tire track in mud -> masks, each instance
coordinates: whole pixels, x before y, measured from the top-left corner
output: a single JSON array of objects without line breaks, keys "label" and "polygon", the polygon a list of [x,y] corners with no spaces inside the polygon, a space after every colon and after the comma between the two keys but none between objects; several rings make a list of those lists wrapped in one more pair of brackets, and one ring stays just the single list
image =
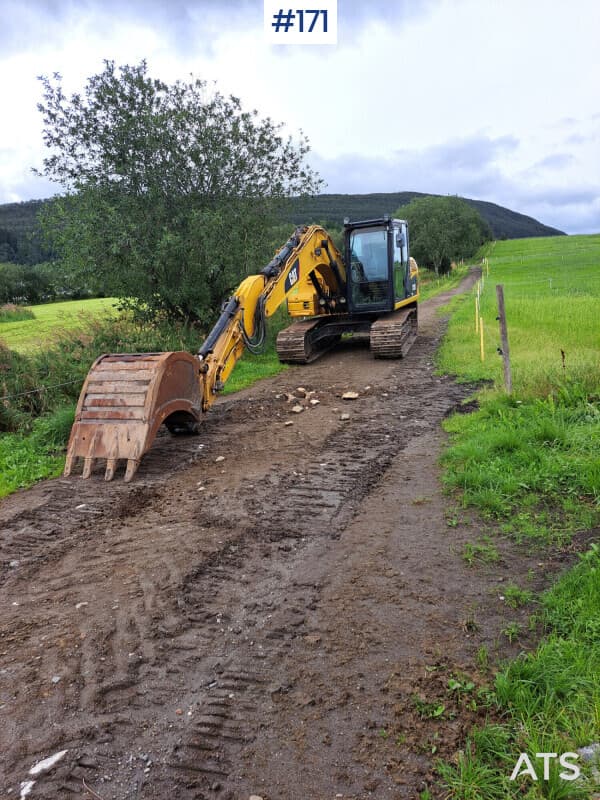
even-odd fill
[{"label": "tire track in mud", "polygon": [[[293,578],[308,553],[328,548],[327,540],[338,539],[367,494],[382,479],[392,459],[399,454],[415,435],[433,427],[466,395],[468,389],[432,379],[429,387],[419,378],[419,402],[409,396],[411,388],[406,380],[396,398],[369,398],[370,414],[327,437],[319,456],[322,460],[310,474],[274,475],[272,481],[278,498],[275,505],[264,498],[249,504],[249,518],[256,520],[256,527],[245,532],[224,551],[186,577],[184,598],[192,612],[192,620],[212,630],[216,639],[220,630],[226,640],[227,665],[250,677],[243,687],[235,686],[231,706],[225,704],[218,724],[232,723],[234,731],[243,720],[238,743],[248,744],[253,738],[248,729],[259,708],[271,704],[271,695],[287,691],[287,686],[273,685],[273,666],[283,658],[294,642],[304,636],[320,637],[328,633],[310,625],[310,612],[317,607],[323,583],[301,583]],[[194,787],[213,796],[236,797],[236,764],[243,763],[242,747],[222,747],[219,751],[219,780],[214,782],[215,754],[213,749],[223,738],[220,727],[196,730],[191,741],[177,744],[178,769],[205,774],[194,782]],[[232,605],[230,584],[240,582],[246,590]],[[198,748],[205,745],[210,756],[206,763],[199,758]],[[272,599],[285,587],[285,602],[278,606]],[[240,643],[236,635],[252,630],[250,641]],[[251,582],[243,579],[249,563],[254,563]],[[393,426],[399,419],[403,423],[401,432]],[[256,599],[243,603],[248,591]],[[215,678],[215,691],[222,691],[220,681]],[[242,696],[242,717],[236,699]],[[256,665],[266,664],[262,671],[256,672]],[[355,452],[353,459],[340,455]],[[166,776],[164,791],[172,780]],[[273,562],[280,568],[274,573]]]},{"label": "tire track in mud", "polygon": [[[433,376],[431,360],[443,326],[431,316],[430,327],[403,362],[373,362],[364,350],[336,356],[343,369],[320,363],[293,372],[293,377],[318,389],[334,380],[338,383],[319,392],[321,404],[294,422],[302,434],[299,445],[281,425],[287,410],[271,396],[228,401],[208,420],[205,453],[195,440],[159,441],[137,487],[74,480],[53,482],[45,504],[4,513],[0,556],[3,567],[1,597],[8,610],[0,631],[3,686],[0,712],[10,722],[0,734],[4,768],[3,787],[16,787],[34,761],[60,748],[70,750],[59,766],[36,786],[36,797],[77,797],[84,778],[105,798],[237,798],[248,746],[273,712],[273,699],[289,689],[273,678],[301,637],[324,635],[312,627],[311,614],[318,606],[326,576],[298,580],[298,569],[309,555],[317,561],[335,544],[367,495],[383,479],[392,460],[419,434],[434,427],[470,390]],[[331,409],[342,405],[337,388],[349,380],[373,387],[347,408],[352,419],[340,424]],[[233,478],[221,472],[209,458],[221,451],[238,464]],[[173,474],[178,458],[190,468]],[[264,453],[257,467],[252,453]],[[199,496],[197,476],[206,490]]]}]

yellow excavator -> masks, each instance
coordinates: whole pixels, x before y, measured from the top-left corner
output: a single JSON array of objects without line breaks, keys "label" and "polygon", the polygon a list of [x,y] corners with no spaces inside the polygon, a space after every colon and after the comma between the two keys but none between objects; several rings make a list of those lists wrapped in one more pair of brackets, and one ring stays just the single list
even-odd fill
[{"label": "yellow excavator", "polygon": [[119,461],[126,460],[125,482],[131,480],[144,453],[148,450],[163,422],[172,434],[196,433],[203,413],[209,410],[245,349],[258,353],[265,341],[266,321],[286,299],[290,316],[301,319],[278,334],[276,348],[281,362],[308,364],[336,344],[343,334],[369,333],[371,352],[377,358],[401,358],[407,353],[417,334],[418,267],[409,254],[408,223],[385,216],[377,219],[344,223],[344,256],[340,253],[327,231],[316,225],[300,227],[258,274],[247,277],[224,305],[220,317],[195,356],[185,352],[101,355],[92,365],[82,388],[67,449],[65,476],[70,475],[77,457],[83,459],[83,478],[89,478],[96,459],[106,460],[105,479],[112,480]]}]

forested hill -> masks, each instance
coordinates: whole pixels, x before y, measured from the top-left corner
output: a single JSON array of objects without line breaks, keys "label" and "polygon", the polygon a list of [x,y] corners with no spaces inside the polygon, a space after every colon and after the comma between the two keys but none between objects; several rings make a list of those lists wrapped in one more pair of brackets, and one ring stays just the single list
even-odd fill
[{"label": "forested hill", "polygon": [[44,200],[32,200],[24,202],[4,204],[0,204],[0,262],[12,262],[33,264],[43,261],[49,254],[43,250],[40,240],[37,223],[37,215],[44,204]]},{"label": "forested hill", "polygon": [[[354,220],[380,217],[385,214],[392,214],[400,206],[406,204],[416,197],[428,196],[417,192],[399,192],[395,193],[354,194],[326,194],[305,198],[292,198],[282,215],[282,220],[296,224],[312,222],[319,222],[326,225],[341,225],[345,216]],[[563,235],[564,232],[545,225],[534,219],[490,202],[474,200],[465,198],[467,202],[477,209],[489,224],[495,237],[499,239],[507,239]]]},{"label": "forested hill", "polygon": [[[307,198],[299,197],[286,201],[285,209],[281,213],[281,221],[296,224],[318,222],[327,225],[341,225],[346,215],[354,220],[373,218],[392,213],[400,206],[417,197],[427,196],[422,193],[412,192],[353,194],[324,194]],[[42,199],[18,203],[0,204],[0,261],[14,261],[22,263],[37,263],[50,255],[42,249],[39,237],[36,233],[36,215],[43,205]],[[545,225],[534,219],[490,202],[474,200],[467,200],[488,222],[495,237],[499,239],[506,239],[560,235],[564,232]]]}]

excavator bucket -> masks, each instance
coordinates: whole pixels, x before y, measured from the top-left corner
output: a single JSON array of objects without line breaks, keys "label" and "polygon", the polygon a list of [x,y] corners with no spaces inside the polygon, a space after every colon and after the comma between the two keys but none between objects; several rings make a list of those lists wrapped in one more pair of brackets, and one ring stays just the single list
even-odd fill
[{"label": "excavator bucket", "polygon": [[142,456],[150,447],[161,424],[165,423],[172,433],[196,432],[202,413],[202,392],[199,377],[200,361],[188,353],[176,352],[102,355],[93,363],[82,388],[68,445],[64,476],[70,476],[76,458],[83,457],[83,478],[89,478],[95,459],[106,459],[105,480],[112,480],[119,460],[126,459],[125,481],[130,481],[136,471]]}]

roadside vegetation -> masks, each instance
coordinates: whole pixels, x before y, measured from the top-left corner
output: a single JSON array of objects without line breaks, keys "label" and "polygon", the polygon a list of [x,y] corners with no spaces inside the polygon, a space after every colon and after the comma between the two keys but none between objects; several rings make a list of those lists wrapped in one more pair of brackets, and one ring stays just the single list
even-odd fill
[{"label": "roadside vegetation", "polygon": [[[481,360],[479,334],[475,333],[474,295],[455,299],[448,334],[438,354],[438,368],[469,381],[487,381],[476,397],[479,409],[469,414],[456,414],[445,423],[451,439],[443,459],[445,486],[462,507],[476,509],[500,535],[510,535],[531,548],[567,548],[581,551],[578,564],[539,598],[529,626],[543,635],[537,649],[504,666],[491,679],[493,684],[488,701],[495,723],[474,729],[456,764],[439,764],[439,771],[451,799],[488,800],[492,798],[590,798],[595,784],[588,765],[579,781],[564,781],[558,761],[551,766],[549,780],[534,781],[527,775],[508,780],[521,752],[529,754],[540,777],[543,765],[535,753],[565,753],[600,742],[600,550],[586,532],[600,526],[600,357],[597,308],[600,298],[600,235],[499,242],[488,248],[489,276],[484,268],[484,287],[480,298],[484,329],[485,360]],[[495,284],[503,283],[513,375],[513,394],[507,397],[503,387],[495,291]],[[532,601],[526,589],[510,586],[506,604],[513,609]],[[518,642],[522,627],[515,622],[506,624],[505,636]],[[466,563],[483,563],[472,549]]]},{"label": "roadside vegetation", "polygon": [[[197,329],[170,321],[138,322],[130,312],[117,313],[112,299],[99,299],[46,305],[32,308],[36,316],[19,323],[0,323],[0,498],[40,480],[60,474],[64,465],[64,454],[81,386],[93,361],[104,352],[144,352],[178,350],[196,351],[205,336]],[[270,320],[266,351],[260,355],[245,354],[236,367],[226,386],[225,394],[234,392],[287,368],[277,358],[274,345],[277,332],[290,321],[283,309]]]},{"label": "roadside vegetation", "polygon": [[471,269],[470,265],[463,263],[452,266],[450,271],[441,275],[436,274],[435,271],[423,268],[419,264],[419,294],[422,301],[441,293],[456,288],[467,275]]},{"label": "roadside vegetation", "polygon": [[[64,463],[64,452],[82,383],[93,361],[101,354],[107,352],[141,352],[184,349],[194,352],[200,341],[198,333],[184,326],[166,322],[138,323],[127,313],[116,316],[110,300],[93,300],[79,306],[92,305],[94,313],[82,315],[80,311],[66,317],[60,307],[71,304],[45,305],[35,309],[36,318],[22,323],[0,323],[0,497],[32,484],[37,480],[59,474]],[[3,344],[3,330],[14,325],[31,326],[26,335],[21,329],[15,340],[23,352]],[[45,325],[42,335],[35,333],[41,312]]]},{"label": "roadside vegetation", "polygon": [[16,322],[35,318],[33,311],[29,308],[24,307],[13,304],[5,304],[0,307],[0,323],[12,322]]},{"label": "roadside vegetation", "polygon": [[0,305],[7,304],[23,306],[64,300],[88,298],[94,296],[105,295],[103,291],[97,290],[94,295],[90,287],[82,277],[78,275],[69,276],[59,263],[52,261],[48,261],[32,264],[22,264],[0,261]]}]

